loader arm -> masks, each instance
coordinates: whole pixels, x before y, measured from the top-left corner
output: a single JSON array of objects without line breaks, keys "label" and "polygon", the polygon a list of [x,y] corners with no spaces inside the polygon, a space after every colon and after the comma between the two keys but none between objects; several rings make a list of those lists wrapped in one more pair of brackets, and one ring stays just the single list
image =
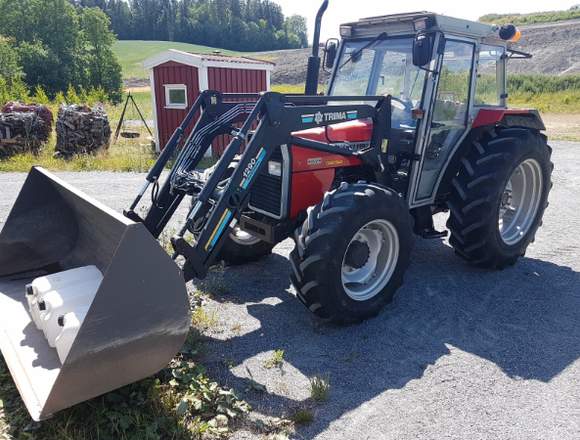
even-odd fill
[{"label": "loader arm", "polygon": [[[296,95],[286,95],[270,92],[259,95],[223,94],[211,91],[202,94],[160,157],[144,188],[154,184],[152,204],[145,219],[139,219],[133,211],[145,191],[141,192],[126,216],[142,222],[155,237],[159,236],[186,195],[193,195],[195,201],[179,233],[171,239],[175,251],[174,259],[181,255],[186,261],[183,272],[185,280],[205,277],[208,269],[215,261],[229,228],[235,226],[249,201],[255,178],[266,165],[274,149],[280,145],[296,145],[319,151],[347,156],[357,156],[379,173],[381,169],[381,144],[389,137],[391,104],[390,97],[332,97],[333,105],[328,105],[328,97]],[[316,127],[323,127],[355,119],[372,119],[374,128],[370,146],[363,151],[353,151],[326,143],[299,138],[292,133]],[[233,138],[209,179],[204,183],[196,177],[196,169],[215,138],[222,134],[231,134]],[[161,172],[179,143],[179,139],[197,112],[201,114],[162,187],[158,190],[158,182]],[[226,177],[229,166],[239,152],[244,151],[232,176]],[[195,225],[200,232],[190,240],[187,236]],[[240,129],[233,128],[233,124],[244,121]],[[367,102],[370,104],[350,104],[353,102]]]}]

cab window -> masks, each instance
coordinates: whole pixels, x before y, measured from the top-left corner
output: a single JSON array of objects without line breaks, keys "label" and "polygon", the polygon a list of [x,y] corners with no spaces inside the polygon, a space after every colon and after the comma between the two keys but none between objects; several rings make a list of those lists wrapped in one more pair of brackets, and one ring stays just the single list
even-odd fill
[{"label": "cab window", "polygon": [[475,98],[474,104],[480,106],[488,105],[495,106],[500,105],[501,101],[501,95],[503,87],[501,87],[502,75],[501,69],[502,59],[505,53],[504,48],[496,46],[486,45],[481,45],[479,53],[479,62]]}]

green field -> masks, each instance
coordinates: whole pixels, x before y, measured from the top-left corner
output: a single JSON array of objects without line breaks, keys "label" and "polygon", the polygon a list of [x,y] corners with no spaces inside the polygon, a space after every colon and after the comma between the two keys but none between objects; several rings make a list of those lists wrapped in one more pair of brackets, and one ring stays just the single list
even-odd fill
[{"label": "green field", "polygon": [[122,66],[124,79],[146,79],[149,77],[148,72],[144,69],[142,64],[144,60],[160,52],[171,49],[175,49],[187,52],[208,53],[219,51],[224,54],[231,55],[237,53],[228,50],[184,43],[161,41],[147,41],[133,40],[131,41],[119,41],[115,43],[113,50]]}]

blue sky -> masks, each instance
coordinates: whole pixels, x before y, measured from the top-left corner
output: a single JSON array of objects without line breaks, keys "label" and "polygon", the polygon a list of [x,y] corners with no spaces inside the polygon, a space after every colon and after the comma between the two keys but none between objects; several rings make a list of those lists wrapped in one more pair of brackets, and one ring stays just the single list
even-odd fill
[{"label": "blue sky", "polygon": [[[572,6],[580,3],[580,0],[552,0],[548,1],[528,0],[436,0],[406,0],[402,1],[382,0],[330,0],[330,6],[323,24],[323,39],[333,36],[337,36],[339,25],[344,22],[353,21],[359,18],[386,14],[426,10],[462,18],[475,20],[482,15],[489,13],[521,13],[552,10],[568,9]],[[312,32],[314,18],[322,0],[274,0],[281,5],[286,15],[299,14],[308,18],[310,31]]]}]

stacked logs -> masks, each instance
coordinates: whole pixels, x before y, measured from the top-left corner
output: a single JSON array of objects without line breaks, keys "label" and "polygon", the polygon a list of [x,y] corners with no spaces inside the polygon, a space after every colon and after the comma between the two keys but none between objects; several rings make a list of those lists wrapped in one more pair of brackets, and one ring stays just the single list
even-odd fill
[{"label": "stacked logs", "polygon": [[52,128],[53,115],[46,106],[33,104],[28,105],[15,102],[11,102],[2,107],[0,114],[0,158],[5,158],[17,154],[31,152],[35,154],[38,153],[43,144],[48,141]]},{"label": "stacked logs", "polygon": [[43,142],[47,142],[51,133],[54,120],[53,115],[49,108],[45,105],[31,104],[25,104],[18,102],[8,102],[1,110],[2,113],[33,113],[40,117],[44,123],[42,131],[38,133],[39,137]]},{"label": "stacked logs", "polygon": [[44,137],[45,125],[43,120],[34,113],[0,113],[0,159],[6,158],[18,154],[30,152],[37,154],[44,142]]},{"label": "stacked logs", "polygon": [[56,150],[56,156],[69,157],[80,154],[95,153],[102,149],[108,148],[111,136],[111,129],[107,115],[101,106],[97,106],[92,109],[84,105],[62,105],[59,110],[56,126],[57,137]]}]

